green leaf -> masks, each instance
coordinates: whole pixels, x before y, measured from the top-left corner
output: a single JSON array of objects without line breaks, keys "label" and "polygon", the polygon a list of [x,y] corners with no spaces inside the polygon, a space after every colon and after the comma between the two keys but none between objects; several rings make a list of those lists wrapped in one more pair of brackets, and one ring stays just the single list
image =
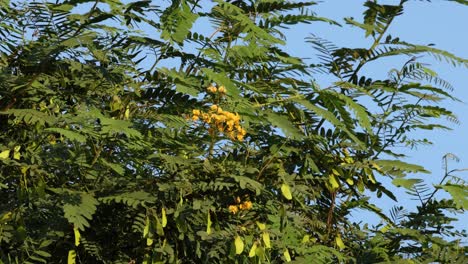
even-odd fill
[{"label": "green leaf", "polygon": [[80,245],[81,235],[78,228],[76,226],[73,228],[75,239],[75,246],[79,246]]},{"label": "green leaf", "polygon": [[412,179],[400,178],[396,178],[392,180],[392,182],[395,186],[400,187],[402,186],[403,187],[409,190],[413,190],[412,189],[414,185],[422,182],[422,180],[420,179]]},{"label": "green leaf", "polygon": [[404,162],[400,160],[374,160],[371,162],[379,166],[382,172],[383,173],[387,173],[391,174],[398,173],[403,173],[403,174],[407,172],[414,173],[429,173],[429,171],[425,170],[424,167],[417,165]]},{"label": "green leaf", "polygon": [[281,186],[281,191],[284,197],[289,200],[292,200],[292,195],[290,189],[290,187],[286,184],[283,183]]},{"label": "green leaf", "polygon": [[251,258],[255,256],[256,255],[257,243],[258,242],[254,242],[252,245],[252,246],[249,252],[249,257]]},{"label": "green leaf", "polygon": [[270,236],[268,232],[267,231],[263,231],[262,236],[263,241],[265,246],[265,248],[271,248]]},{"label": "green leaf", "polygon": [[209,236],[212,233],[211,228],[212,223],[211,218],[210,211],[208,211],[207,216],[207,223],[206,228],[206,232]]},{"label": "green leaf", "polygon": [[335,238],[335,243],[338,247],[338,248],[342,250],[346,248],[345,244],[344,244],[340,235],[337,235]]},{"label": "green leaf", "polygon": [[295,102],[296,101],[323,118],[329,122],[337,128],[345,132],[350,138],[351,139],[362,148],[364,148],[365,144],[354,135],[346,126],[343,122],[338,119],[334,114],[327,110],[314,105],[308,101],[304,99],[295,99]]},{"label": "green leaf", "polygon": [[161,223],[163,228],[167,226],[167,221],[166,210],[163,206],[161,210],[162,219]]},{"label": "green leaf", "polygon": [[268,112],[266,113],[267,119],[268,123],[269,122],[273,125],[279,127],[286,137],[289,137],[293,139],[299,139],[304,138],[304,136],[298,128],[289,120],[287,116],[272,112]]},{"label": "green leaf", "polygon": [[9,158],[10,152],[10,150],[5,150],[1,152],[0,153],[0,159],[5,159]]},{"label": "green leaf", "polygon": [[167,40],[172,40],[180,44],[182,44],[185,39],[190,31],[193,24],[198,17],[196,13],[192,12],[190,8],[185,1],[180,1],[180,7],[178,2],[173,2],[172,6],[166,10],[161,18],[163,32],[162,30],[161,37]]},{"label": "green leaf", "polygon": [[441,188],[448,192],[452,197],[454,202],[457,206],[459,209],[463,209],[464,210],[468,209],[468,187],[465,185],[460,185],[450,184],[448,183],[444,185],[441,185],[435,186]]},{"label": "green leaf", "polygon": [[71,192],[67,191],[63,193],[62,198],[64,202],[63,209],[65,218],[78,229],[84,231],[85,227],[89,227],[89,220],[92,220],[92,215],[96,212],[96,207],[99,203],[91,194],[82,192]]},{"label": "green leaf", "polygon": [[242,253],[244,249],[244,243],[241,237],[240,236],[236,236],[235,240],[234,241],[235,247],[235,251],[237,255],[242,254]]},{"label": "green leaf", "polygon": [[283,251],[283,255],[286,261],[287,262],[291,262],[291,257],[288,249],[287,248]]},{"label": "green leaf", "polygon": [[103,158],[99,159],[102,164],[116,172],[118,175],[123,176],[125,174],[125,170],[121,165],[113,163],[108,162],[104,159]]},{"label": "green leaf", "polygon": [[67,264],[76,264],[76,251],[74,250],[69,250],[68,253]]}]

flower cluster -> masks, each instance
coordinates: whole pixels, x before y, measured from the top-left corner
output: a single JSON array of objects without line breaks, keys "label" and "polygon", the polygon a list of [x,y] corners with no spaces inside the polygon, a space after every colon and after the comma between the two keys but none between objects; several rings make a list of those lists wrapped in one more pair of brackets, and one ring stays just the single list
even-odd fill
[{"label": "flower cluster", "polygon": [[223,86],[218,87],[218,88],[214,86],[209,86],[207,89],[207,90],[209,93],[213,93],[214,94],[218,92],[223,95],[224,94],[226,93],[226,88]]},{"label": "flower cluster", "polygon": [[237,205],[230,205],[228,208],[229,212],[233,213],[231,214],[235,214],[241,210],[249,210],[251,209],[253,205],[251,201],[245,201],[241,203],[241,201],[239,197],[237,197],[236,200]]},{"label": "flower cluster", "polygon": [[230,139],[235,140],[242,141],[246,134],[246,130],[241,127],[240,122],[240,117],[237,113],[235,114],[228,111],[224,111],[217,105],[212,105],[209,112],[205,113],[195,108],[192,113],[192,120],[195,121],[201,120],[206,123],[210,125],[209,132],[214,134],[216,130],[217,131],[226,134]]}]

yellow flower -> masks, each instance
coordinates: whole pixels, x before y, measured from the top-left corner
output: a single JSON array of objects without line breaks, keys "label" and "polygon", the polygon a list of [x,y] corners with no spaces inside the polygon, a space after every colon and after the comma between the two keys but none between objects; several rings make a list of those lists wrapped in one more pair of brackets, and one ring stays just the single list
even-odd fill
[{"label": "yellow flower", "polygon": [[233,213],[231,214],[236,214],[239,210],[237,206],[235,205],[230,205],[228,208],[229,212]]},{"label": "yellow flower", "polygon": [[243,203],[239,205],[240,210],[248,210],[252,208],[252,202],[250,201],[247,201],[243,202]]},{"label": "yellow flower", "polygon": [[232,117],[233,121],[237,122],[240,121],[240,117],[236,112],[235,116],[233,113]]},{"label": "yellow flower", "polygon": [[232,131],[232,130],[234,126],[234,121],[230,120],[226,122],[227,126],[228,126],[228,130],[231,131]]},{"label": "yellow flower", "polygon": [[226,93],[226,88],[224,86],[220,86],[218,89],[219,92],[223,94]]},{"label": "yellow flower", "polygon": [[211,105],[210,108],[211,111],[219,111],[220,107],[219,106],[214,104],[215,105]]},{"label": "yellow flower", "polygon": [[231,120],[235,118],[235,115],[234,114],[229,112],[226,112],[224,113],[227,119]]},{"label": "yellow flower", "polygon": [[199,116],[197,115],[193,115],[192,118],[193,121],[195,121],[199,120]]},{"label": "yellow flower", "polygon": [[221,115],[213,115],[213,118],[218,124],[221,123],[225,122],[226,119],[225,116]]},{"label": "yellow flower", "polygon": [[194,113],[192,114],[197,116],[201,114],[201,111],[197,109],[193,109],[192,113]]},{"label": "yellow flower", "polygon": [[209,86],[207,89],[208,92],[212,93],[216,93],[217,92],[217,88],[213,86]]},{"label": "yellow flower", "polygon": [[210,123],[211,121],[211,117],[207,114],[203,113],[201,116],[202,120],[207,123]]},{"label": "yellow flower", "polygon": [[237,134],[236,138],[237,138],[238,141],[243,141],[244,137],[245,136],[241,134]]},{"label": "yellow flower", "polygon": [[245,136],[247,133],[245,129],[241,128],[238,130],[238,133],[242,135],[243,136]]}]

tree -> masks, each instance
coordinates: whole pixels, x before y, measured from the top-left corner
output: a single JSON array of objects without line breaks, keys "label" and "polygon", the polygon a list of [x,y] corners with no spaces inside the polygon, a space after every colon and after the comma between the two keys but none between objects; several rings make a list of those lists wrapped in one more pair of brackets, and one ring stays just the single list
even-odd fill
[{"label": "tree", "polygon": [[[0,41],[0,261],[7,263],[284,263],[372,263],[389,261],[405,263],[466,262],[466,247],[459,243],[465,232],[453,230],[447,210],[460,213],[466,208],[466,183],[448,171],[434,191],[420,180],[406,178],[406,173],[425,173],[424,167],[404,162],[404,157],[395,151],[395,146],[419,143],[411,138],[411,131],[444,127],[436,123],[439,118],[457,119],[451,111],[440,106],[442,100],[458,100],[450,94],[451,86],[425,65],[418,62],[415,55],[426,54],[466,67],[467,60],[434,47],[412,44],[386,34],[388,27],[403,11],[405,0],[396,5],[383,5],[373,1],[367,1],[363,21],[347,19],[347,23],[362,29],[374,41],[370,48],[337,47],[328,41],[313,35],[305,41],[319,52],[320,63],[312,63],[284,52],[284,28],[301,23],[325,22],[333,26],[336,22],[313,14],[314,2],[264,1],[214,1],[210,4],[189,0],[172,1],[169,5],[140,1],[105,0],[101,1],[70,0],[53,2],[39,1],[5,1],[1,2]],[[422,205],[414,212],[407,212],[396,206],[388,216],[368,198],[369,191],[395,199],[390,189],[379,181],[379,177],[391,177],[395,185],[403,186],[420,199]],[[390,56],[410,56],[407,62],[391,70],[389,79],[375,80],[361,72],[363,65]],[[382,219],[382,225],[370,228],[350,221],[350,211],[356,208],[372,211]],[[336,81],[328,87],[320,87],[312,80],[317,72],[329,73]],[[203,35],[195,25],[201,21],[214,27],[211,35]],[[434,194],[440,190],[447,190],[453,198],[441,200]]]}]

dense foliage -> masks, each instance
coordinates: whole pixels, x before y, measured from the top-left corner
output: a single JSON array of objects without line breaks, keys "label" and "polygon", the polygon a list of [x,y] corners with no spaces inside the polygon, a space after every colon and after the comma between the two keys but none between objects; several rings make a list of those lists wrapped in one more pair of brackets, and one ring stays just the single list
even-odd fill
[{"label": "dense foliage", "polygon": [[[382,263],[468,263],[467,247],[460,243],[466,234],[453,228],[450,212],[459,213],[468,207],[466,183],[448,169],[438,185],[429,187],[420,180],[405,175],[427,172],[420,166],[406,163],[395,147],[423,143],[411,137],[413,130],[443,128],[438,122],[442,117],[457,122],[451,111],[441,107],[442,100],[453,100],[450,85],[416,58],[426,54],[462,67],[468,66],[467,60],[434,47],[409,43],[387,33],[389,26],[404,10],[405,0],[395,5],[384,5],[368,0],[362,20],[347,18],[345,22],[361,29],[373,44],[364,48],[338,47],[312,33],[304,42],[319,55],[312,61],[292,56],[286,52],[285,28],[301,23],[329,23],[331,28],[337,26],[337,22],[315,15],[313,2],[263,0],[249,1],[199,1],[195,0],[151,1],[85,0],[49,1],[1,1],[0,10],[0,263]],[[387,213],[371,202],[369,195],[394,197],[392,187],[381,184],[381,177],[389,177],[421,201],[415,212],[398,206]],[[363,66],[390,56],[406,57],[406,63],[389,70],[388,79],[376,80],[362,72]],[[350,216],[353,210],[369,210],[382,220],[380,225],[371,227],[363,223],[354,223]],[[333,76],[334,82],[322,88],[313,81],[321,74]],[[437,192],[451,193],[452,199],[440,199]]]}]

